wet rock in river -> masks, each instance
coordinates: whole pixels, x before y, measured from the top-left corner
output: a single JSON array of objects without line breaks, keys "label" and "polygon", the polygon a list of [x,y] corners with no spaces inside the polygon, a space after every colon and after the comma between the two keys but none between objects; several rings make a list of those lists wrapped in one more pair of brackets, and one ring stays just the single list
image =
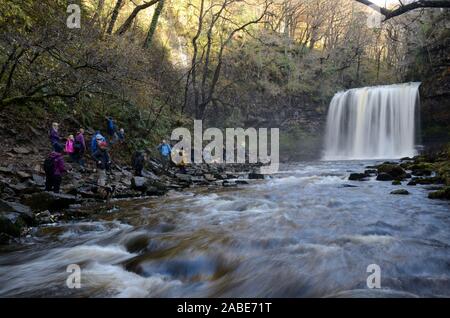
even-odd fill
[{"label": "wet rock in river", "polygon": [[249,179],[252,180],[263,180],[265,179],[265,175],[257,173],[250,173],[248,176]]},{"label": "wet rock in river", "polygon": [[369,176],[364,173],[352,173],[351,175],[350,173],[349,180],[352,181],[367,181]]},{"label": "wet rock in river", "polygon": [[368,169],[366,170],[365,170],[364,174],[368,176],[376,176],[378,171],[375,169]]},{"label": "wet rock in river", "polygon": [[379,174],[383,173],[388,174],[394,178],[399,180],[404,178],[406,177],[406,173],[404,169],[396,164],[387,163],[379,166],[377,170],[378,170],[378,174]]},{"label": "wet rock in river", "polygon": [[429,193],[428,197],[431,199],[437,199],[446,200],[450,200],[450,187],[445,187],[444,189]]},{"label": "wet rock in river", "polygon": [[409,191],[408,191],[404,189],[400,189],[398,190],[392,191],[391,194],[394,195],[408,195],[410,194]]},{"label": "wet rock in river", "polygon": [[379,173],[376,180],[381,181],[393,181],[394,179],[394,177],[387,173]]}]

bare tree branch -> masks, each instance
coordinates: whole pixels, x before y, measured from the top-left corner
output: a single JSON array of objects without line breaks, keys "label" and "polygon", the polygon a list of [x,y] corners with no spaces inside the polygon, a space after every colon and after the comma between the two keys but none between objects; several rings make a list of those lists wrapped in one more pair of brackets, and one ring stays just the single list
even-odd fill
[{"label": "bare tree branch", "polygon": [[385,21],[411,11],[421,8],[450,8],[450,1],[446,0],[420,0],[412,2],[405,4],[401,3],[401,4],[398,8],[391,10],[381,7],[377,5],[371,1],[365,0],[354,0],[372,8],[380,13],[385,17]]}]

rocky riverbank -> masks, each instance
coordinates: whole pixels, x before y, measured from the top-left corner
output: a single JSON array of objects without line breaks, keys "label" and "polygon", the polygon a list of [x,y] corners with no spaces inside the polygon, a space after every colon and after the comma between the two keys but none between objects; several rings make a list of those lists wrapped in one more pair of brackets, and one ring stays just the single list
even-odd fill
[{"label": "rocky riverbank", "polygon": [[89,206],[103,206],[111,200],[144,197],[162,196],[172,190],[177,191],[196,186],[211,187],[235,187],[242,184],[246,184],[248,179],[264,179],[264,175],[258,173],[259,167],[255,165],[189,165],[184,173],[179,173],[179,169],[175,167],[165,171],[157,160],[148,161],[142,177],[134,176],[131,167],[115,165],[109,173],[102,171],[97,171],[91,166],[85,171],[81,171],[77,165],[67,163],[68,172],[63,179],[61,194],[57,194],[44,191],[45,177],[42,164],[37,161],[30,161],[25,159],[33,157],[33,150],[25,147],[15,147],[6,152],[12,157],[16,158],[15,162],[0,166],[0,242],[4,244],[13,241],[18,241],[29,234],[32,227],[55,222],[62,219],[74,219],[88,217],[82,208]]},{"label": "rocky riverbank", "polygon": [[366,171],[359,173],[353,173],[349,176],[349,180],[354,181],[366,181],[374,177],[379,181],[390,182],[394,185],[399,186],[407,186],[394,191],[390,194],[399,195],[409,195],[407,187],[421,185],[426,185],[429,191],[428,198],[434,199],[450,200],[450,146],[447,146],[444,150],[428,153],[412,158],[403,158],[398,162],[385,162],[379,165],[366,167]]}]

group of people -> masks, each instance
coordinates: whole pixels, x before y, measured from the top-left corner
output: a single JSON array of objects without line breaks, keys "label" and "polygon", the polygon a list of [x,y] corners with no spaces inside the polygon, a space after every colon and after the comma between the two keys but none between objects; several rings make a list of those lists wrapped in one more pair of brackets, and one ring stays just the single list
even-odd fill
[{"label": "group of people", "polygon": [[[53,123],[49,133],[49,136],[52,147],[52,151],[44,161],[44,169],[46,176],[46,182],[45,187],[46,191],[59,192],[62,179],[62,175],[66,172],[64,158],[64,154],[68,155],[71,161],[79,165],[82,172],[86,170],[84,158],[87,151],[87,147],[83,128],[79,129],[75,137],[71,133],[64,142],[60,136],[59,127],[59,123]],[[93,136],[90,146],[91,154],[96,163],[97,168],[105,171],[109,171],[111,167],[111,161],[108,150],[109,146],[119,142],[122,143],[125,138],[125,132],[123,128],[117,130],[114,122],[112,118],[108,118],[107,126],[107,130],[109,137],[109,142],[98,130]]]},{"label": "group of people", "polygon": [[[84,128],[79,129],[75,136],[70,134],[64,142],[60,136],[59,123],[53,123],[49,133],[49,137],[52,145],[52,151],[47,157],[44,162],[44,169],[46,176],[46,180],[45,187],[46,191],[59,192],[63,175],[66,171],[64,159],[64,154],[68,155],[71,161],[79,165],[82,172],[86,171],[84,157],[87,151]],[[104,174],[110,170],[112,162],[109,153],[110,146],[123,143],[125,139],[125,129],[117,129],[113,119],[109,117],[107,120],[107,131],[109,138],[104,137],[100,131],[96,131],[93,135],[90,145],[91,156],[95,160],[97,169]],[[157,149],[160,154],[163,169],[167,171],[171,162],[172,146],[164,139],[161,144],[158,145]],[[141,176],[148,157],[144,151],[138,151],[133,155],[132,162],[135,176]],[[188,160],[183,160],[178,165],[181,173],[185,173],[185,168]],[[179,153],[184,158],[184,153]]]}]

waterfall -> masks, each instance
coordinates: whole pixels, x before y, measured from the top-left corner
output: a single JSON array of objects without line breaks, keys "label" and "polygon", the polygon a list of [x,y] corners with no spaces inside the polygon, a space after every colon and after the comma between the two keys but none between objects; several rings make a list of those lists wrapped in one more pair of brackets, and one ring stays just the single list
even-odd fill
[{"label": "waterfall", "polygon": [[419,107],[419,89],[420,83],[408,83],[385,86],[359,88],[337,93],[331,101],[327,121],[324,160],[378,159],[394,159],[416,155],[415,143],[416,135],[416,113]]}]

